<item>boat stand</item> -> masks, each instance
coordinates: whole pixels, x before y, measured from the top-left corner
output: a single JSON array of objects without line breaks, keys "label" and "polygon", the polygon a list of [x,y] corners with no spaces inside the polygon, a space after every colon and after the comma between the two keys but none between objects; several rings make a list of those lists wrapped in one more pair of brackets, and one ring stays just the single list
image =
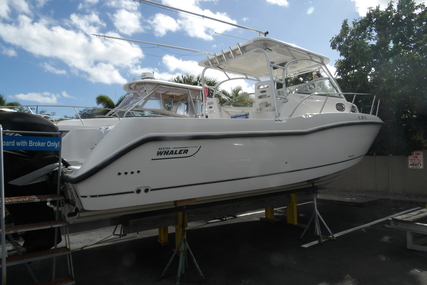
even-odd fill
[{"label": "boat stand", "polygon": [[181,237],[180,241],[168,263],[162,274],[161,278],[164,278],[166,272],[169,268],[175,256],[179,255],[179,262],[177,276],[177,280],[176,284],[179,285],[181,276],[184,275],[189,267],[188,260],[188,254],[190,255],[192,260],[198,271],[204,281],[204,276],[191,250],[188,244],[186,236],[186,225],[187,227],[186,218],[186,211],[185,206],[182,212],[183,220],[181,224],[182,228],[181,229]]},{"label": "boat stand", "polygon": [[329,233],[331,235],[327,238],[335,240],[335,238],[333,234],[322,217],[317,207],[317,199],[318,189],[313,184],[313,214],[308,223],[300,238],[302,239],[304,235],[310,226],[313,221],[314,221],[314,233],[317,237],[318,235],[319,243],[321,243],[322,244],[324,240],[322,234],[320,221],[321,221]]}]

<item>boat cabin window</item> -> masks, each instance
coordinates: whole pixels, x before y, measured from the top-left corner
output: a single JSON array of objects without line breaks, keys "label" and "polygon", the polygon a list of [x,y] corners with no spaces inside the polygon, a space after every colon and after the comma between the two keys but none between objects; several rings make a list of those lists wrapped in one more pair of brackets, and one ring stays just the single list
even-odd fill
[{"label": "boat cabin window", "polygon": [[226,102],[222,105],[224,106],[237,107],[253,107],[253,105],[255,101],[255,94],[253,93],[243,93],[243,94],[236,97],[230,99]]},{"label": "boat cabin window", "polygon": [[162,99],[161,101],[163,106],[162,107],[166,110],[175,113],[179,115],[188,115],[190,110],[189,105],[188,95],[184,94],[183,94],[164,93],[166,94],[162,94]]},{"label": "boat cabin window", "polygon": [[149,91],[143,90],[133,91],[126,94],[122,104],[116,108],[114,114],[120,117],[138,116],[183,116],[196,117],[201,111],[197,112],[200,104],[200,91],[170,86],[158,86]]},{"label": "boat cabin window", "polygon": [[337,97],[342,97],[341,95],[335,87],[327,77],[325,78],[319,78],[308,82],[303,84],[288,87],[288,91],[291,93],[314,94],[321,95],[327,95]]},{"label": "boat cabin window", "polygon": [[198,114],[195,109],[195,100],[199,97],[190,90],[184,90],[168,88],[161,87],[153,95],[149,97],[146,103],[143,107],[149,109],[158,109],[166,111],[177,115],[184,116],[194,117]]}]

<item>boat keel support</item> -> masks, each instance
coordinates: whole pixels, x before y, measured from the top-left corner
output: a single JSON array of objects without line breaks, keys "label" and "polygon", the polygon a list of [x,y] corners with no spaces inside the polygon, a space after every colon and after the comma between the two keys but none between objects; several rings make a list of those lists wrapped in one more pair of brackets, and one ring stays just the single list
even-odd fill
[{"label": "boat keel support", "polygon": [[294,225],[298,225],[298,217],[297,210],[298,202],[297,195],[295,194],[290,194],[290,200],[288,204],[287,205],[287,223],[290,224]]},{"label": "boat keel support", "polygon": [[173,254],[168,263],[162,274],[161,278],[164,278],[166,273],[175,257],[179,255],[179,260],[177,276],[176,285],[180,284],[181,276],[185,274],[189,266],[188,258],[190,257],[196,268],[202,280],[204,280],[204,276],[191,250],[187,241],[186,235],[187,221],[186,207],[185,206],[182,208],[182,212],[178,212],[177,215],[176,238],[176,242],[179,237],[179,242],[176,247]]},{"label": "boat keel support", "polygon": [[317,201],[318,188],[313,185],[312,187],[313,189],[313,212],[312,216],[309,221],[309,222],[306,227],[301,236],[300,239],[302,239],[304,235],[310,226],[313,221],[314,221],[314,234],[318,237],[320,245],[321,244],[322,244],[324,240],[322,234],[320,221],[321,221],[331,236],[327,237],[334,240],[335,238],[333,234],[322,217],[319,211],[318,212]]},{"label": "boat keel support", "polygon": [[158,229],[158,242],[162,245],[168,244],[169,243],[168,236],[168,227],[163,227]]}]

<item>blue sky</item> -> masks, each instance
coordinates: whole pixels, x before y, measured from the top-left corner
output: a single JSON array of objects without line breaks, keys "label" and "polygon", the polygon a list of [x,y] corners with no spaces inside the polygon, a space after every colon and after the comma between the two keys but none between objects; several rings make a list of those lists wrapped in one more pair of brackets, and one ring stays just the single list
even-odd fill
[{"label": "blue sky", "polygon": [[[23,105],[47,104],[89,106],[96,106],[95,97],[102,93],[116,100],[125,93],[121,86],[146,71],[155,72],[155,78],[169,80],[180,74],[200,74],[201,70],[197,63],[207,57],[204,54],[115,40],[103,39],[93,36],[94,33],[189,48],[211,52],[217,52],[257,36],[257,33],[152,5],[129,0],[0,0],[0,92],[9,101],[17,101]],[[285,41],[327,56],[331,59],[332,66],[340,55],[330,48],[330,39],[338,33],[344,19],[352,20],[365,15],[369,6],[387,6],[387,0],[195,0],[155,0],[161,3],[258,30],[269,32],[269,37]]]}]

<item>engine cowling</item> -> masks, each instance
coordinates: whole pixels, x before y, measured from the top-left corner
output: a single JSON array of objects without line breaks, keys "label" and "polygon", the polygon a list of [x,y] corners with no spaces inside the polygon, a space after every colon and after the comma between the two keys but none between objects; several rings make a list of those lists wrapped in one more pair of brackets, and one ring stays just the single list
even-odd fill
[{"label": "engine cowling", "polygon": [[[36,195],[52,194],[57,192],[57,172],[46,173],[46,178],[39,182],[19,186],[8,183],[14,180],[37,170],[41,168],[58,162],[59,158],[59,151],[54,151],[16,150],[4,150],[3,154],[4,162],[4,175],[5,197]],[[16,131],[18,132],[5,132],[3,136],[24,136],[19,131],[26,131],[25,136],[55,136],[47,134],[39,134],[34,132],[58,132],[57,126],[48,120],[39,116],[31,114],[16,112],[9,112],[5,113],[0,113],[0,123],[4,131]],[[28,203],[26,204],[13,204],[6,206],[11,216],[11,221],[16,225],[26,224],[39,222],[55,220],[54,210],[45,203]],[[54,238],[54,229],[45,229],[47,230],[30,231],[23,234],[22,237],[25,241],[24,246],[28,252],[49,249],[55,245]]]}]

